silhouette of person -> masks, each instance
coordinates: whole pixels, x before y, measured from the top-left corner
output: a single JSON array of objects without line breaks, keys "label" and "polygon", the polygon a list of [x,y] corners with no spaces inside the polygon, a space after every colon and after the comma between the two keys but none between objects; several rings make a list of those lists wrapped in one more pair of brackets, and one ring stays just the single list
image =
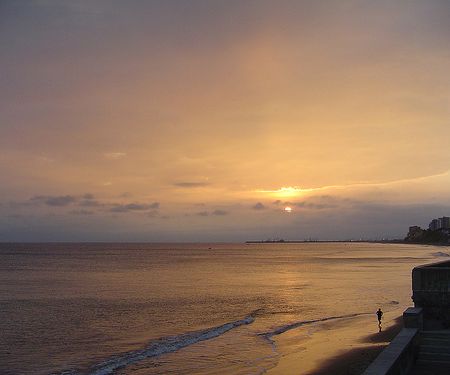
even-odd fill
[{"label": "silhouette of person", "polygon": [[380,307],[376,313],[378,320],[379,332],[381,332],[382,326],[381,320],[382,318],[383,313]]}]

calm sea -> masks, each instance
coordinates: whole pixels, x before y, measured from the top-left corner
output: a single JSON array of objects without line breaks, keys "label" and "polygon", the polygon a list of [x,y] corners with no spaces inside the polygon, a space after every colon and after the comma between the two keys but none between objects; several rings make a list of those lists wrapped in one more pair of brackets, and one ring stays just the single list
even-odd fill
[{"label": "calm sea", "polygon": [[410,305],[410,278],[412,266],[433,261],[435,248],[425,246],[348,243],[310,243],[303,244],[0,244],[0,374],[261,374],[276,364],[281,354],[271,338],[301,324],[343,316],[373,313],[380,306],[387,311]]}]

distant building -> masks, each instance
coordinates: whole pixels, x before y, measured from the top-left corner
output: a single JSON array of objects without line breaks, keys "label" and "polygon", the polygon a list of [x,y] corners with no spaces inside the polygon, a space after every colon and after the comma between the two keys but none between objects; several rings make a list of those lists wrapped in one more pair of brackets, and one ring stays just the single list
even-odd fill
[{"label": "distant building", "polygon": [[409,228],[409,232],[407,233],[412,234],[419,232],[423,231],[422,230],[420,226],[410,226]]},{"label": "distant building", "polygon": [[429,229],[433,231],[438,230],[439,225],[439,221],[438,219],[434,219],[430,222],[429,227]]},{"label": "distant building", "polygon": [[422,229],[418,226],[410,226],[408,233],[404,240],[407,242],[418,243],[428,243],[432,244],[436,243],[445,244],[450,243],[450,218],[445,216],[433,219],[430,223],[427,230]]},{"label": "distant building", "polygon": [[421,227],[417,226],[410,226],[409,229],[407,236],[407,240],[410,241],[416,241],[420,240],[423,236],[424,231]]},{"label": "distant building", "polygon": [[433,231],[441,230],[446,229],[450,229],[450,218],[445,216],[443,216],[443,217],[435,219],[432,220],[429,225],[429,229]]}]

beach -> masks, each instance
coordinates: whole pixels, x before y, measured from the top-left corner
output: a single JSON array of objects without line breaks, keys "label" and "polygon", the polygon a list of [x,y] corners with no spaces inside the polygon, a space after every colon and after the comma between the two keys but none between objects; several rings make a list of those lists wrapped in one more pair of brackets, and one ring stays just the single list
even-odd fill
[{"label": "beach", "polygon": [[275,367],[266,373],[272,375],[293,374],[316,375],[324,375],[328,374],[339,375],[360,375],[382,350],[395,336],[400,330],[402,326],[401,316],[400,317],[397,311],[385,314],[382,332],[378,332],[378,328],[375,314],[366,316],[341,319],[332,323],[324,322],[308,332],[307,328],[296,330],[278,338],[276,344],[284,354]]}]

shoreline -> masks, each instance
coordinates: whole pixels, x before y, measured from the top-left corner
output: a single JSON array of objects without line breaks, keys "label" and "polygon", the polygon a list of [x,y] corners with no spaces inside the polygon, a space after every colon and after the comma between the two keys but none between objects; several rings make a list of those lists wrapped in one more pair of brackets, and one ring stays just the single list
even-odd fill
[{"label": "shoreline", "polygon": [[249,240],[244,242],[247,244],[285,244],[308,243],[359,243],[382,244],[392,244],[415,245],[437,246],[444,247],[450,247],[450,243],[433,243],[417,242],[413,242],[401,240]]},{"label": "shoreline", "polygon": [[[368,316],[361,316],[354,318],[346,318],[336,322],[325,322],[312,329],[304,328],[291,331],[274,338],[275,344],[280,350],[281,356],[276,366],[266,372],[270,375],[298,374],[307,375],[361,375],[368,366],[399,332],[403,326],[402,317],[399,313],[399,308],[385,313],[382,333],[378,331],[375,314]],[[371,326],[372,331],[367,330]]]}]

